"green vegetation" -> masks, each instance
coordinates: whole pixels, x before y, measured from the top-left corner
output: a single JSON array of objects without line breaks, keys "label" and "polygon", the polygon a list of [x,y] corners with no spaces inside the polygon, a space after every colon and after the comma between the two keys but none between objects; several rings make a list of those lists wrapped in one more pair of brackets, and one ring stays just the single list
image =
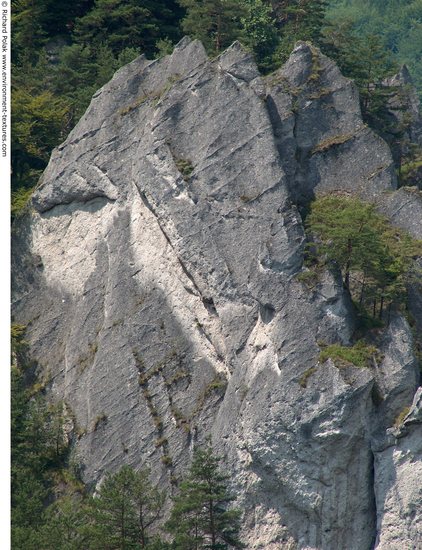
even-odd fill
[{"label": "green vegetation", "polygon": [[400,167],[400,172],[399,174],[401,186],[413,185],[417,185],[422,189],[422,152],[418,151],[415,155],[407,159]]},{"label": "green vegetation", "polygon": [[316,145],[312,151],[313,154],[326,151],[334,146],[343,144],[354,138],[354,134],[350,133],[352,134],[347,134],[337,135],[327,138]]},{"label": "green vegetation", "polygon": [[385,113],[386,104],[391,91],[382,84],[382,80],[398,71],[398,66],[383,46],[381,37],[377,35],[360,35],[349,21],[333,21],[332,25],[327,25],[324,29],[321,44],[322,50],[330,57],[336,61],[343,74],[353,79],[359,89],[363,116],[365,121],[381,131],[389,130],[388,123]]},{"label": "green vegetation", "polygon": [[306,270],[301,272],[296,275],[296,279],[300,282],[309,290],[311,290],[318,284],[319,280],[319,275],[316,269],[308,269]]},{"label": "green vegetation", "polygon": [[[174,543],[163,542],[157,533],[163,522],[163,512],[166,495],[151,483],[149,470],[136,471],[128,466],[124,466],[114,474],[108,473],[93,497],[78,477],[81,467],[72,456],[67,433],[71,421],[76,435],[79,429],[64,403],[48,403],[43,394],[34,392],[25,358],[27,348],[24,338],[26,329],[25,325],[13,324],[12,329],[12,348],[13,364],[11,374],[12,399],[11,416],[12,440],[12,547],[17,550],[55,550],[59,548],[74,550],[85,548],[102,550],[106,548],[159,550],[174,549],[238,548],[239,511],[226,509],[233,499],[227,490],[227,478],[221,475],[219,469],[220,458],[215,456],[210,446],[196,450],[191,469],[174,503],[174,509],[168,526],[174,538]],[[162,451],[161,461],[167,470],[171,484],[177,485],[178,481],[173,473],[173,461],[169,451],[169,441],[162,435],[161,426],[154,446]],[[101,414],[95,419],[94,429],[107,420],[107,415]],[[196,534],[192,533],[191,518],[195,518]],[[213,385],[220,387],[217,379]]]},{"label": "green vegetation", "polygon": [[179,369],[169,378],[165,379],[165,384],[168,388],[180,380],[189,379],[190,377],[189,373],[187,371],[183,369]]},{"label": "green vegetation", "polygon": [[180,158],[175,160],[175,163],[178,170],[182,175],[184,180],[187,182],[190,180],[190,177],[194,169],[193,165],[192,165],[191,161],[184,159]]},{"label": "green vegetation", "polygon": [[150,99],[150,96],[146,95],[142,95],[136,99],[136,101],[125,107],[119,110],[119,113],[121,117],[125,116],[135,110]]},{"label": "green vegetation", "polygon": [[317,371],[317,367],[311,367],[307,369],[300,378],[299,380],[299,384],[302,388],[306,388],[307,386],[308,379]]},{"label": "green vegetation", "polygon": [[332,359],[336,367],[341,368],[349,365],[353,365],[360,368],[366,368],[371,366],[372,362],[378,351],[376,347],[368,345],[363,340],[359,340],[355,345],[348,347],[337,344],[328,345],[322,349],[319,356],[319,360],[322,364],[330,358]]},{"label": "green vegetation", "polygon": [[167,527],[174,537],[173,547],[177,550],[214,549],[243,548],[238,538],[240,525],[239,526],[240,511],[228,508],[234,497],[228,492],[227,485],[228,477],[222,474],[219,465],[221,458],[215,455],[210,445],[203,448],[196,449],[190,470],[186,478],[180,485],[180,493],[174,500],[174,505]]},{"label": "green vegetation", "polygon": [[12,191],[26,190],[34,186],[46,165],[52,149],[62,141],[86,109],[94,92],[111,78],[115,71],[142,53],[153,56],[163,47],[163,40],[173,44],[181,38],[180,21],[184,14],[183,8],[174,0],[159,1],[141,0],[78,0],[57,5],[50,0],[21,0],[13,2],[12,26],[14,36],[12,56],[12,107],[14,115],[12,119]]},{"label": "green vegetation", "polygon": [[[162,522],[166,495],[151,483],[149,470],[136,471],[128,466],[124,466],[114,474],[108,473],[94,496],[89,495],[82,482],[74,475],[80,468],[69,460],[69,447],[64,436],[63,405],[49,406],[41,395],[28,400],[22,371],[14,365],[12,372],[12,543],[15,550],[46,550],[87,548],[91,550],[109,548],[136,548],[152,550],[176,549],[241,548],[237,538],[239,511],[226,509],[232,499],[226,488],[226,477],[219,473],[218,464],[220,459],[213,454],[211,447],[196,450],[192,467],[176,499],[168,529],[174,536],[174,543],[165,543],[157,534],[157,529]],[[166,449],[160,461],[169,469],[174,463],[167,450],[168,440],[160,437],[154,444]],[[195,517],[197,529],[195,536],[190,530],[190,517]],[[171,484],[177,484],[178,480],[171,474]]]},{"label": "green vegetation", "polygon": [[413,240],[408,234],[392,226],[385,217],[377,213],[374,205],[365,203],[356,198],[344,195],[328,195],[317,198],[312,204],[306,223],[309,237],[312,241],[309,248],[316,261],[323,259],[327,262],[335,265],[341,271],[345,288],[350,292],[353,299],[365,312],[372,311],[372,316],[382,319],[387,305],[388,312],[393,305],[404,303],[406,295],[406,284],[418,277],[415,259],[422,254],[422,242]]},{"label": "green vegetation", "polygon": [[93,431],[95,431],[103,424],[107,422],[108,418],[106,414],[104,413],[102,413],[96,417],[93,424]]},{"label": "green vegetation", "polygon": [[245,9],[241,17],[242,28],[243,32],[241,38],[242,43],[246,44],[254,52],[257,63],[263,72],[267,72],[273,69],[276,65],[274,56],[279,40],[279,35],[275,23],[275,19],[271,3],[264,0],[244,0]]},{"label": "green vegetation", "polygon": [[227,380],[221,375],[217,375],[207,386],[204,392],[205,396],[209,395],[215,391],[220,390],[224,390],[227,386]]},{"label": "green vegetation", "polygon": [[421,185],[421,171],[411,171],[407,174],[402,172],[401,166],[412,164],[420,155],[420,145],[411,142],[412,137],[409,131],[411,119],[408,113],[402,113],[399,124],[388,108],[388,102],[408,104],[410,89],[405,85],[399,90],[395,87],[386,87],[385,78],[398,72],[399,66],[405,63],[409,69],[421,97],[422,97],[422,62],[419,53],[422,46],[422,3],[418,0],[391,0],[384,2],[377,0],[330,0],[326,15],[326,20],[320,43],[323,52],[335,60],[345,76],[352,78],[358,86],[363,117],[365,122],[379,133],[389,144],[392,150],[398,173],[400,185]]},{"label": "green vegetation", "polygon": [[181,24],[183,32],[190,36],[198,39],[202,42],[209,53],[217,54],[230,45],[234,40],[242,38],[242,31],[241,18],[245,11],[245,4],[236,0],[180,0],[180,4],[186,9],[186,14]]},{"label": "green vegetation", "polygon": [[165,454],[161,457],[161,461],[166,467],[170,467],[173,465],[173,461],[170,455],[166,454]]},{"label": "green vegetation", "polygon": [[152,102],[153,105],[156,106],[160,100],[164,98],[168,91],[172,88],[174,83],[180,79],[180,75],[176,74],[170,77],[162,88],[142,95],[137,98],[134,102],[122,108],[118,111],[119,115],[123,117],[140,107],[142,105],[148,102]]},{"label": "green vegetation", "polygon": [[208,398],[214,395],[222,395],[224,391],[227,386],[227,381],[221,374],[217,374],[214,379],[209,382],[200,395],[191,416],[194,417],[202,410]]},{"label": "green vegetation", "polygon": [[37,383],[31,380],[30,366],[26,360],[27,347],[24,340],[25,326],[14,324],[12,328],[11,410],[11,457],[12,461],[11,476],[12,495],[11,510],[12,521],[11,532],[13,549],[31,550],[43,547],[42,536],[47,519],[45,513],[45,503],[52,498],[56,477],[65,479],[65,485],[70,486],[73,478],[70,473],[66,476],[61,474],[68,464],[69,448],[64,426],[68,417],[64,403],[48,403],[40,391],[36,391]]},{"label": "green vegetation", "polygon": [[165,495],[154,487],[149,479],[150,473],[146,469],[138,472],[127,466],[123,466],[115,475],[108,474],[101,485],[97,496],[88,500],[86,508],[87,524],[83,530],[88,543],[88,547],[93,549],[114,548],[146,548],[153,537],[151,531],[159,519],[165,500]]},{"label": "green vegetation", "polygon": [[399,428],[400,426],[403,422],[405,418],[408,414],[410,411],[410,407],[406,406],[399,414],[396,418],[393,425],[394,425],[395,428]]},{"label": "green vegetation", "polygon": [[168,442],[167,438],[163,437],[161,437],[155,441],[155,447],[157,447],[157,448],[162,446],[168,444]]},{"label": "green vegetation", "polygon": [[34,188],[30,187],[31,188],[23,188],[18,189],[12,193],[11,198],[11,215],[13,219],[19,215],[24,212],[29,202],[33,192]]},{"label": "green vegetation", "polygon": [[[382,49],[390,59],[398,64],[406,63],[421,94],[422,92],[422,60],[420,54],[422,50],[422,3],[418,0],[370,0],[330,0],[327,12],[327,18],[332,28],[348,25],[355,36],[362,42],[376,35]],[[358,44],[357,54],[362,46]],[[369,66],[366,70],[372,70]]]}]

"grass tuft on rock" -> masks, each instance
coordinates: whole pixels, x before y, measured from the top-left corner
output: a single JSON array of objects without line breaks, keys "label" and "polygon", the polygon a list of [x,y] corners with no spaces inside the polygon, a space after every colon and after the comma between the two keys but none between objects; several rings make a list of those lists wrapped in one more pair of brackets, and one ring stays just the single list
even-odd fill
[{"label": "grass tuft on rock", "polygon": [[355,345],[348,347],[337,344],[328,345],[319,353],[319,360],[322,364],[330,358],[331,358],[336,367],[340,368],[352,365],[361,368],[366,368],[371,367],[374,356],[376,356],[378,351],[376,347],[366,344],[363,340],[359,340]]},{"label": "grass tuft on rock", "polygon": [[405,418],[408,414],[410,411],[410,407],[406,406],[399,414],[396,418],[394,422],[394,426],[395,428],[399,428],[402,425]]}]

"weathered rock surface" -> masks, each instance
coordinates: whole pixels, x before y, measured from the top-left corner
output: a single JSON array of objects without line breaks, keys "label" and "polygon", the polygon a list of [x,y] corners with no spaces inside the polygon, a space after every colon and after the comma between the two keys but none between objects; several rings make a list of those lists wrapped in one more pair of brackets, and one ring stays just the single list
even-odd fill
[{"label": "weathered rock surface", "polygon": [[65,400],[75,416],[74,453],[84,468],[85,481],[93,483],[122,464],[149,465],[156,480],[170,488],[187,467],[193,447],[211,433],[215,447],[224,454],[244,516],[243,537],[248,549],[355,549],[416,547],[420,530],[420,452],[421,418],[411,411],[398,434],[388,431],[401,411],[412,403],[419,379],[412,332],[403,317],[396,316],[377,344],[384,359],[372,369],[338,368],[330,361],[319,364],[319,342],[350,344],[355,327],[350,301],[337,277],[327,272],[310,287],[296,277],[303,269],[304,231],[299,211],[317,192],[348,191],[376,201],[396,223],[420,235],[419,197],[409,194],[407,206],[396,207],[405,192],[397,191],[392,158],[387,145],[362,123],[356,89],[331,62],[308,44],[299,43],[285,66],[271,77],[261,78],[251,57],[236,43],[217,59],[209,61],[200,42],[183,39],[172,55],[154,62],[141,57],[117,72],[112,80],[94,95],[89,109],[65,142],[54,153],[33,200],[33,211],[15,225],[15,268],[14,311],[17,322],[28,324],[27,337],[51,395]]},{"label": "weathered rock surface", "polygon": [[301,43],[293,52],[286,64],[278,71],[267,78],[269,111],[273,121],[282,163],[288,176],[291,195],[296,202],[307,203],[317,192],[327,192],[340,189],[356,193],[367,199],[373,198],[382,192],[396,188],[396,181],[393,161],[388,145],[363,123],[360,109],[358,91],[351,81],[342,76],[337,66],[315,49]]},{"label": "weathered rock surface", "polygon": [[377,541],[376,548],[384,550],[417,549],[422,546],[422,519],[420,503],[422,495],[422,489],[420,481],[422,477],[422,440],[420,430],[422,422],[422,387],[415,395],[411,408],[399,427],[388,430],[390,440],[384,447],[375,451],[375,489],[377,497],[378,520],[377,525]]},{"label": "weathered rock surface", "polygon": [[392,92],[388,102],[388,106],[392,122],[391,126],[396,128],[397,133],[404,132],[407,143],[410,143],[422,145],[422,117],[420,111],[420,103],[418,94],[406,65],[403,65],[398,73],[384,81],[384,85],[390,88]]}]

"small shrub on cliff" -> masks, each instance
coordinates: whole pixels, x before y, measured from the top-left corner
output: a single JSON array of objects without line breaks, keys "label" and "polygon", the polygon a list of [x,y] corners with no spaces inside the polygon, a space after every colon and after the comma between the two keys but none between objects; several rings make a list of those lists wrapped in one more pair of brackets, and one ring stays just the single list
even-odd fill
[{"label": "small shrub on cliff", "polygon": [[176,159],[175,163],[178,170],[182,175],[185,181],[189,181],[191,175],[194,169],[193,165],[190,161],[185,159],[179,158],[180,159]]},{"label": "small shrub on cliff", "polygon": [[410,411],[410,407],[408,406],[406,406],[398,415],[395,420],[393,425],[394,425],[395,428],[399,428]]},{"label": "small shrub on cliff", "polygon": [[374,346],[367,345],[364,341],[360,340],[354,346],[346,347],[339,344],[334,344],[326,346],[320,353],[319,360],[322,363],[331,358],[337,367],[342,367],[350,365],[356,366],[360,368],[370,367],[373,359],[376,355],[378,351]]},{"label": "small shrub on cliff", "polygon": [[311,367],[307,369],[300,378],[298,382],[299,382],[299,384],[302,388],[306,388],[307,386],[308,379],[317,371],[317,368],[315,367]]}]

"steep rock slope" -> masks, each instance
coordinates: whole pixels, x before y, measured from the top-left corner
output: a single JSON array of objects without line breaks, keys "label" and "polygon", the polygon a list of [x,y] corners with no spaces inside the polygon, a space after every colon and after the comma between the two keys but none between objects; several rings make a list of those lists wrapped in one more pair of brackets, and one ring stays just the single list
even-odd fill
[{"label": "steep rock slope", "polygon": [[[410,225],[396,185],[391,154],[386,144],[362,123],[356,89],[327,58],[307,44],[299,43],[283,69],[263,79],[250,56],[236,43],[214,61],[208,59],[200,42],[183,39],[172,55],[154,62],[141,57],[117,72],[111,81],[95,94],[88,110],[66,141],[54,153],[33,200],[33,209],[15,225],[14,306],[15,320],[28,325],[27,336],[49,394],[65,401],[74,418],[74,456],[82,464],[85,481],[93,484],[123,463],[150,466],[155,479],[172,490],[189,462],[193,447],[211,433],[215,447],[224,454],[243,513],[243,537],[248,548],[355,549],[416,547],[421,532],[419,466],[421,456],[419,398],[399,431],[390,429],[399,413],[412,403],[419,379],[412,332],[405,320],[397,314],[376,342],[383,358],[370,369],[339,369],[330,361],[319,364],[319,342],[349,344],[355,328],[351,305],[337,277],[326,271],[311,289],[296,277],[303,271],[304,233],[300,211],[316,193],[336,190],[357,193],[390,211],[394,222],[417,232],[420,224]],[[410,194],[408,207],[418,215],[418,195]]]}]

